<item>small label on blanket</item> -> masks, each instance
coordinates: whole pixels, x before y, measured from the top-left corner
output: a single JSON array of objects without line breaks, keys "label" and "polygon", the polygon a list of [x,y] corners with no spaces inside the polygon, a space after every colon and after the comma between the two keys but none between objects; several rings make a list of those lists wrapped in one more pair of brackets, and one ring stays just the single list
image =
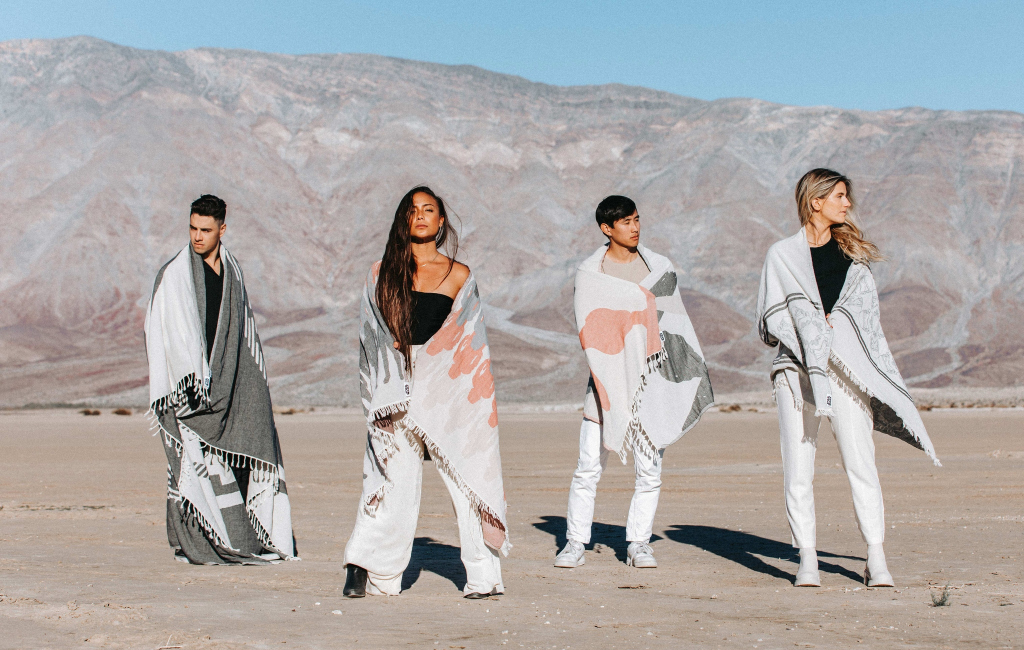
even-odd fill
[{"label": "small label on blanket", "polygon": [[405,394],[407,397],[411,395],[411,387],[409,383],[408,382],[404,382],[404,388]]},{"label": "small label on blanket", "polygon": [[666,336],[664,331],[660,331],[662,332],[659,332],[660,338],[663,343],[666,341]]},{"label": "small label on blanket", "polygon": [[832,406],[832,399],[831,395],[826,396],[826,400],[827,406]]}]

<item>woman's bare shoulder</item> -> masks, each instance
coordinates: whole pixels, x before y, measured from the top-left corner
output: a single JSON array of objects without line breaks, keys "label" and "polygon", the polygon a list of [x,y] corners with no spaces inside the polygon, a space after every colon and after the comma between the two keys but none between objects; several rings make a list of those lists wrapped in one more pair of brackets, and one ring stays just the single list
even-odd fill
[{"label": "woman's bare shoulder", "polygon": [[462,263],[454,261],[449,275],[449,279],[456,287],[456,292],[460,290],[468,278],[471,272],[468,266]]}]

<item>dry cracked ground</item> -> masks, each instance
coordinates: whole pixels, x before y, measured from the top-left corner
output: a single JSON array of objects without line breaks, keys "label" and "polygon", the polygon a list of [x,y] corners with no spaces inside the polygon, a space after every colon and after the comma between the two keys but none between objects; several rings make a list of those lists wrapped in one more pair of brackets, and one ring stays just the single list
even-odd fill
[{"label": "dry cracked ground", "polygon": [[[666,454],[665,483],[652,544],[661,567],[649,571],[625,567],[624,519],[631,491],[632,470],[610,466],[599,490],[594,539],[584,568],[554,570],[551,559],[564,538],[567,486],[576,459],[577,414],[506,414],[502,421],[502,445],[514,551],[503,564],[506,594],[489,600],[464,601],[454,517],[437,473],[427,472],[416,544],[400,598],[342,599],[342,555],[358,503],[364,435],[358,414],[321,411],[278,416],[302,561],[263,567],[188,566],[173,561],[164,533],[165,470],[162,450],[140,415],[86,417],[71,411],[0,412],[0,648],[487,648],[738,648],[847,647],[1024,648],[1024,411],[1011,409],[932,411],[923,415],[945,467],[935,469],[918,450],[876,433],[877,450],[887,506],[887,552],[897,589],[867,589],[860,580],[865,549],[854,521],[849,491],[832,437],[822,432],[816,486],[823,585],[819,590],[792,587],[796,565],[785,518],[775,415],[770,411],[714,412]],[[932,605],[948,584],[948,606]]]}]

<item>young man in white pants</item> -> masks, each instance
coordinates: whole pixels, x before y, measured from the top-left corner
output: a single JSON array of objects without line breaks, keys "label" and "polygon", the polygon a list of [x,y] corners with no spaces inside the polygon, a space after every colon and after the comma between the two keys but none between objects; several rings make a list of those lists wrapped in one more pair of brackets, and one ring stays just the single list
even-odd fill
[{"label": "young man in white pants", "polygon": [[[571,482],[567,517],[567,546],[556,558],[555,567],[570,568],[584,564],[584,546],[590,543],[598,482],[608,462],[609,450],[602,445],[602,426],[585,418],[581,424],[578,465]],[[634,461],[636,477],[635,488],[626,520],[627,564],[640,568],[656,568],[657,563],[649,544],[660,493],[663,450],[659,450],[654,458],[634,453]]]},{"label": "young man in white pants", "polygon": [[580,435],[579,461],[570,486],[567,519],[567,546],[556,556],[555,567],[571,568],[584,564],[584,546],[590,542],[597,486],[612,450],[625,462],[626,451],[633,453],[636,476],[635,490],[626,521],[627,565],[644,569],[658,566],[649,542],[660,493],[663,449],[680,438],[713,402],[707,367],[678,290],[676,273],[669,260],[639,245],[640,221],[634,201],[622,196],[609,196],[598,206],[595,217],[608,242],[581,264],[576,275],[574,306],[580,338],[591,372]]}]

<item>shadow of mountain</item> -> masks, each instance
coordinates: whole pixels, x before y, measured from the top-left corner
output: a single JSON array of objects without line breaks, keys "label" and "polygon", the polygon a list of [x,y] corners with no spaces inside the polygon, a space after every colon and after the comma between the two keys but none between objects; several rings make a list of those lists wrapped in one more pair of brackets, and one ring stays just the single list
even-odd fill
[{"label": "shadow of mountain", "polygon": [[[627,555],[626,531],[624,526],[594,522],[592,526],[591,541],[586,547],[592,551],[598,543],[611,549],[619,561],[625,562]],[[556,553],[564,547],[567,541],[566,534],[567,525],[565,516],[543,516],[541,522],[536,522],[532,524],[537,529],[552,535],[555,539]],[[657,535],[652,535],[651,542],[664,539]]]},{"label": "shadow of mountain", "polygon": [[422,571],[427,570],[449,580],[461,591],[466,583],[466,576],[465,569],[462,563],[459,548],[438,542],[428,537],[417,537],[414,541],[411,559],[403,574],[402,581],[402,591],[408,590],[418,580]]},{"label": "shadow of mountain", "polygon": [[[777,568],[763,561],[757,556],[772,557],[786,560],[799,565],[798,551],[789,544],[739,531],[706,526],[684,525],[673,525],[665,532],[668,538],[680,543],[691,545],[737,563],[751,570],[791,582],[795,582],[795,575]],[[857,582],[863,582],[862,576],[839,565],[822,561],[822,557],[864,561],[862,557],[838,555],[818,550],[819,571],[841,575]]]}]

